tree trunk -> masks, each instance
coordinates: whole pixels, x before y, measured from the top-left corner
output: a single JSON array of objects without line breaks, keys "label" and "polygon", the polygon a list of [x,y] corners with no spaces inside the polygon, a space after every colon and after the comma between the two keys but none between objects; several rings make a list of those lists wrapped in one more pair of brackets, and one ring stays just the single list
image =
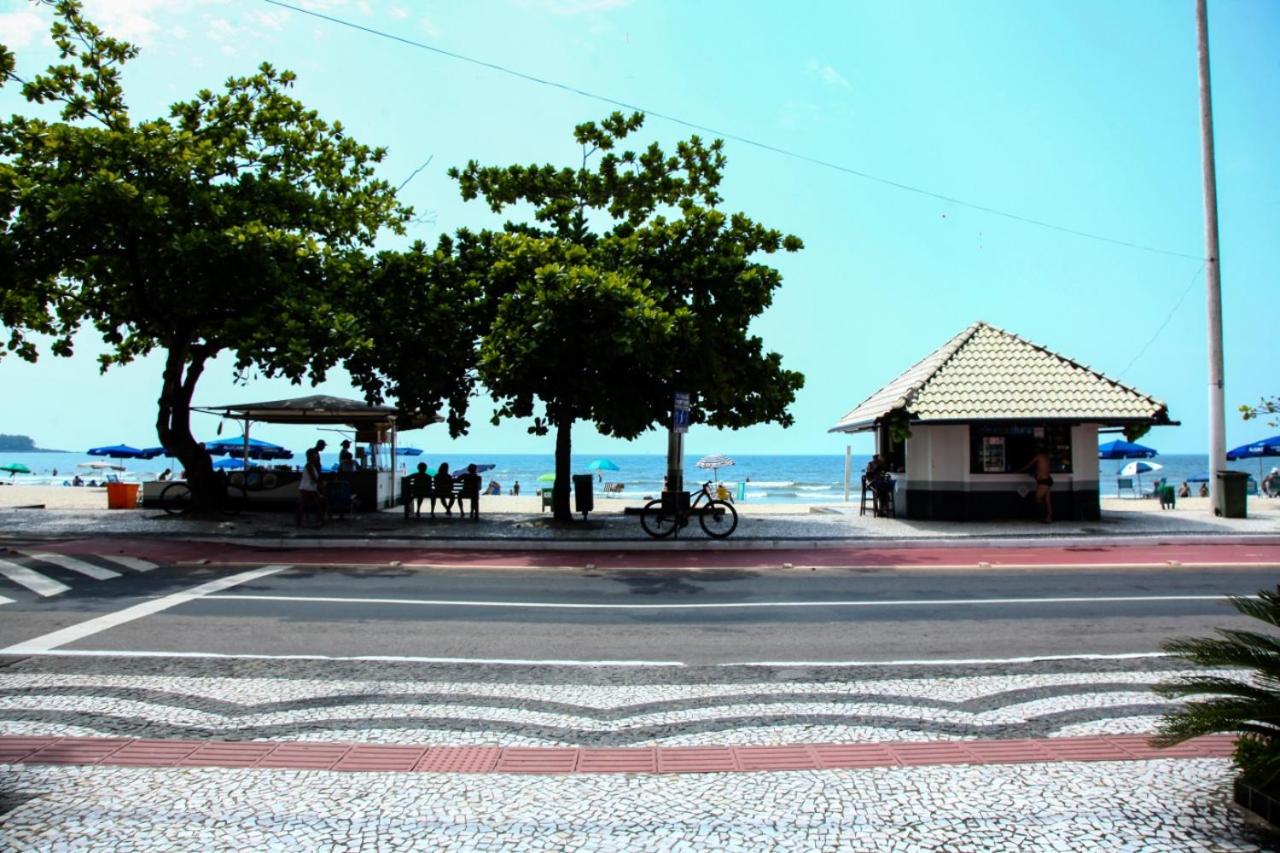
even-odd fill
[{"label": "tree trunk", "polygon": [[203,445],[195,440],[190,431],[190,407],[196,385],[210,354],[205,347],[182,344],[172,344],[167,351],[162,390],[158,403],[157,433],[159,440],[169,454],[177,458],[185,471],[185,476],[192,492],[192,510],[212,510],[220,508],[225,498],[225,489],[221,479],[213,469],[211,457]]},{"label": "tree trunk", "polygon": [[570,503],[571,485],[571,432],[573,421],[572,415],[557,418],[556,429],[555,462],[555,481],[553,491],[553,502],[552,507],[555,520],[569,522],[573,520]]}]

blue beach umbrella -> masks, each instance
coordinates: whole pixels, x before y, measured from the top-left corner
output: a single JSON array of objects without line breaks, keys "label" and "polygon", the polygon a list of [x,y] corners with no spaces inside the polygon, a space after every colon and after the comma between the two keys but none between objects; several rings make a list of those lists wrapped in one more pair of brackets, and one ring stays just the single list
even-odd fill
[{"label": "blue beach umbrella", "polygon": [[611,460],[604,458],[593,460],[588,466],[588,468],[595,471],[620,471],[620,467]]},{"label": "blue beach umbrella", "polygon": [[146,455],[146,451],[128,445],[120,444],[116,445],[92,448],[87,451],[88,455],[112,458],[117,459],[128,459],[151,458]]},{"label": "blue beach umbrella", "polygon": [[1233,461],[1250,458],[1259,458],[1259,477],[1263,477],[1263,458],[1280,456],[1280,435],[1278,435],[1235,448],[1227,452],[1226,459]]},{"label": "blue beach umbrella", "polygon": [[1099,446],[1099,458],[1108,460],[1121,459],[1133,459],[1150,458],[1157,455],[1157,450],[1141,445],[1122,440],[1114,440]]},{"label": "blue beach umbrella", "polygon": [[[249,439],[248,444],[248,456],[252,459],[289,459],[294,455],[292,451],[284,447],[256,439]],[[239,457],[244,455],[245,441],[243,436],[232,438],[220,439],[204,443],[210,455]]]},{"label": "blue beach umbrella", "polygon": [[243,459],[238,458],[221,459],[213,463],[212,467],[216,470],[238,470],[243,469],[245,464]]}]

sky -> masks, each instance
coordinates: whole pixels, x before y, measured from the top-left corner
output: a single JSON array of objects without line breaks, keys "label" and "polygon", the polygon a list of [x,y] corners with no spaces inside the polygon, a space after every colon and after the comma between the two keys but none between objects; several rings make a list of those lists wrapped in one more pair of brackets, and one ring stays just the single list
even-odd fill
[{"label": "sky", "polygon": [[[408,0],[292,0],[307,9],[785,150],[798,158],[729,138],[722,206],[802,238],[804,251],[771,260],[785,276],[773,305],[750,328],[806,377],[789,430],[767,424],[733,432],[694,426],[685,445],[693,453],[842,453],[850,437],[826,432],[847,410],[976,320],[985,320],[1164,400],[1181,427],[1156,429],[1144,441],[1167,453],[1205,452],[1208,439],[1203,207],[1193,0],[1034,2],[760,2],[652,0],[493,0],[449,3]],[[422,215],[407,238],[432,240],[459,227],[496,227],[503,221],[478,202],[463,202],[446,169],[466,162],[574,164],[573,126],[616,109],[607,103],[325,21],[260,0],[87,0],[87,11],[106,29],[143,47],[124,78],[134,116],[147,117],[264,61],[298,72],[296,96],[363,142],[390,149],[380,174],[397,186],[429,159],[400,195]],[[1228,447],[1275,432],[1239,417],[1235,407],[1274,394],[1280,265],[1280,5],[1269,0],[1211,0],[1209,6],[1221,243]],[[85,333],[72,359],[0,360],[0,432],[30,434],[40,445],[77,450],[104,443],[154,444],[161,361],[154,356],[100,376],[94,356],[102,344]],[[524,421],[489,426],[490,402],[483,396],[471,404],[472,433],[453,442],[441,426],[410,434],[405,441],[440,454],[553,452],[552,438],[529,436]],[[33,73],[51,59],[47,8],[26,0],[0,0],[0,41],[17,53],[19,74]],[[204,372],[196,403],[223,404],[315,393],[277,380],[234,385],[232,363],[226,357]],[[573,449],[584,454],[665,453],[665,432],[621,443],[578,424]],[[651,114],[634,140],[672,146],[695,131]],[[1040,227],[944,200],[938,195],[1153,249],[1148,251]],[[260,426],[254,436],[301,448],[315,438],[300,428]],[[11,85],[0,90],[0,113],[35,112]],[[813,163],[802,156],[926,191],[928,196]],[[318,390],[356,397],[339,373]],[[217,421],[201,415],[196,438],[212,438]],[[853,452],[870,452],[870,438],[857,435]]]}]

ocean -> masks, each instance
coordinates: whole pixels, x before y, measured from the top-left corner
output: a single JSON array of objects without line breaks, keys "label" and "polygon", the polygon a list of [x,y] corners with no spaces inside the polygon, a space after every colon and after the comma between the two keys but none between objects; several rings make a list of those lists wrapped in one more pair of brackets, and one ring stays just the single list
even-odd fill
[{"label": "ocean", "polygon": [[[685,477],[686,488],[696,488],[703,480],[723,479],[741,500],[758,503],[837,503],[843,501],[843,454],[824,455],[746,455],[733,457],[735,464],[715,472],[695,468],[696,458],[686,458]],[[108,460],[75,453],[0,453],[0,464],[22,463],[31,469],[32,475],[0,476],[2,482],[39,485],[61,485],[78,471],[84,480],[101,480],[105,472],[78,467],[81,463],[108,462],[125,466],[125,480],[144,480],[168,468],[179,468],[175,460],[163,457],[147,461]],[[492,464],[496,467],[483,475],[485,485],[496,479],[506,494],[517,480],[524,494],[538,487],[538,476],[554,471],[551,454],[477,454],[471,457],[438,457],[427,452],[417,457],[398,457],[398,463],[411,472],[421,460],[434,467],[441,461],[449,462],[451,470],[459,471],[471,462]],[[665,457],[656,453],[608,456],[621,470],[602,473],[605,482],[623,483],[622,491],[607,499],[597,492],[598,499],[637,500],[660,492],[665,472]],[[1208,471],[1206,454],[1167,454],[1149,460],[1164,466],[1162,471],[1141,477],[1144,490],[1160,475],[1177,484]],[[1100,488],[1103,496],[1116,496],[1117,472],[1126,463],[1122,460],[1099,460]],[[1227,463],[1229,468],[1246,472],[1258,480],[1261,460],[1263,473],[1280,462],[1276,458]],[[597,456],[574,454],[572,468],[575,473],[590,473],[589,465]],[[856,500],[857,478],[870,456],[855,454],[852,500]],[[321,455],[324,466],[337,465],[336,452]],[[300,454],[293,461],[301,464]]]}]

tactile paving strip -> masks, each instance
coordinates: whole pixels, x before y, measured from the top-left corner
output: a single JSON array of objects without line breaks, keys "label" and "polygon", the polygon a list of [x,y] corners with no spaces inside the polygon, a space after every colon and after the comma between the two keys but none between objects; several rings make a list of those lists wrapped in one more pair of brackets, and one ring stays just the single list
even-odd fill
[{"label": "tactile paving strip", "polygon": [[1201,737],[1168,749],[1157,748],[1147,736],[1137,735],[1033,739],[752,746],[632,748],[421,747],[359,744],[238,741],[147,740],[124,738],[0,736],[0,764],[108,765],[142,767],[208,767],[375,772],[574,774],[605,773],[687,773],[768,771],[971,764],[1051,763],[1081,761],[1124,761],[1169,758],[1220,758],[1230,756],[1236,739],[1229,734]]}]

